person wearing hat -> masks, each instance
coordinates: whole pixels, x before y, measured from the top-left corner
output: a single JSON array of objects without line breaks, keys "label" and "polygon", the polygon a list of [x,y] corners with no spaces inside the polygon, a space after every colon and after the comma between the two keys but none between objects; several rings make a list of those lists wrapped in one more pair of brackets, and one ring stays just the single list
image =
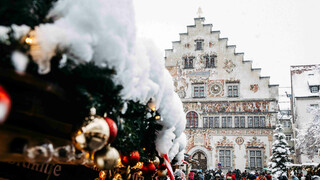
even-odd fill
[{"label": "person wearing hat", "polygon": [[215,180],[220,180],[220,175],[221,174],[217,173],[215,175]]},{"label": "person wearing hat", "polygon": [[223,172],[221,172],[220,176],[220,180],[225,180],[225,177]]}]

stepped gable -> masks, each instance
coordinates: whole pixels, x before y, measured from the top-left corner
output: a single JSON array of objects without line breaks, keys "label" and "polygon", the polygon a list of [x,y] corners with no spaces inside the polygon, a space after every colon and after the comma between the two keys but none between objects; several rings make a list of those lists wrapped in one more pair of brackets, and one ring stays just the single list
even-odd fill
[{"label": "stepped gable", "polygon": [[[205,19],[206,18],[202,17],[198,18],[194,18],[195,24],[187,26],[187,33],[180,33],[180,41],[172,41],[172,49],[165,49],[165,62],[166,66],[169,71],[176,71],[181,67],[183,63],[181,57],[194,56],[196,62],[194,63],[199,63],[198,60],[196,59],[200,58],[200,62],[203,60],[203,56],[208,55],[213,55],[217,56],[217,71],[222,66],[226,71],[225,73],[221,73],[216,77],[227,77],[232,80],[237,78],[237,74],[238,74],[240,70],[242,74],[246,74],[242,81],[250,81],[251,85],[256,87],[256,84],[264,86],[264,85],[272,91],[274,91],[271,96],[277,100],[276,94],[278,94],[277,89],[279,85],[275,84],[270,84],[270,76],[261,76],[261,68],[252,68],[252,60],[244,60],[244,52],[236,52],[236,45],[228,45],[228,38],[220,38],[220,31],[212,30],[213,24],[204,24]],[[203,40],[203,49],[199,51],[195,51],[195,42]],[[207,69],[195,66],[196,71],[208,70]],[[216,72],[210,71],[210,76],[215,75]]]}]

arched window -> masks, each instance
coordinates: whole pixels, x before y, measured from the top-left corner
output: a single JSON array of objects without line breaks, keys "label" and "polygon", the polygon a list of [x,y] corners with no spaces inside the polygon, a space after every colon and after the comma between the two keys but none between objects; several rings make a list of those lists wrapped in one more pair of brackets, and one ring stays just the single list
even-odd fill
[{"label": "arched window", "polygon": [[197,163],[193,163],[192,165],[192,169],[202,169],[202,171],[208,170],[207,169],[207,159],[204,153],[200,152],[196,152],[192,157],[192,159],[196,160],[199,162]]},{"label": "arched window", "polygon": [[187,123],[186,127],[195,128],[199,127],[198,126],[198,114],[196,112],[192,111],[188,113],[187,113],[186,117],[187,121]]}]

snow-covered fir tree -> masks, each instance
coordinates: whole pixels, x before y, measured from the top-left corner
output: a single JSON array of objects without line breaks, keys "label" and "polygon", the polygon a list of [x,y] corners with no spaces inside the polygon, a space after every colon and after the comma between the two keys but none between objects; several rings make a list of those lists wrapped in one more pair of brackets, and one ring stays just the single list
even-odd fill
[{"label": "snow-covered fir tree", "polygon": [[273,143],[271,161],[269,164],[269,165],[272,170],[272,176],[275,178],[279,178],[280,176],[285,174],[287,170],[286,165],[290,163],[291,163],[291,158],[289,157],[290,153],[290,151],[288,147],[288,144],[285,138],[285,134],[283,133],[283,129],[281,124],[277,124],[276,127],[273,137],[274,137],[274,141]]},{"label": "snow-covered fir tree", "polygon": [[320,110],[319,108],[309,107],[308,110],[310,113],[314,114],[314,118],[312,122],[310,123],[306,129],[302,129],[298,130],[298,135],[295,140],[296,142],[296,148],[300,150],[300,152],[307,155],[309,159],[312,159],[318,152],[319,147],[320,149]]}]

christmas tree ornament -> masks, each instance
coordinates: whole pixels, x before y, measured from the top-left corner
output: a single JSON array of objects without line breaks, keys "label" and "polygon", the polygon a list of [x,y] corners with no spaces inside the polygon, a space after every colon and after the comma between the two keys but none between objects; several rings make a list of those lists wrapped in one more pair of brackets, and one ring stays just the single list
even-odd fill
[{"label": "christmas tree ornament", "polygon": [[115,173],[113,180],[123,180],[121,174],[117,173],[116,175]]},{"label": "christmas tree ornament", "polygon": [[6,120],[8,115],[10,111],[11,105],[11,100],[9,95],[5,89],[0,85],[0,124],[1,124]]},{"label": "christmas tree ornament", "polygon": [[134,166],[131,168],[140,169],[143,167],[143,162],[139,162]]},{"label": "christmas tree ornament", "polygon": [[64,163],[69,162],[73,160],[75,155],[75,149],[73,145],[72,144],[68,144],[68,145],[57,147],[54,149],[53,158],[53,160],[59,163]]},{"label": "christmas tree ornament", "polygon": [[103,170],[99,172],[99,180],[105,180],[106,176],[106,172]]},{"label": "christmas tree ornament", "polygon": [[49,140],[44,139],[42,140],[34,140],[29,142],[24,146],[23,153],[24,156],[27,161],[33,163],[46,163],[51,161],[52,159],[54,150],[53,145]]},{"label": "christmas tree ornament", "polygon": [[142,170],[143,174],[149,174],[149,175],[154,173],[156,169],[156,167],[154,166],[155,165],[149,162],[147,162],[145,163],[144,164],[141,170]]},{"label": "christmas tree ornament", "polygon": [[139,161],[140,159],[140,155],[138,151],[133,151],[135,152],[131,152],[129,159],[129,162],[131,166],[132,166],[136,165]]},{"label": "christmas tree ornament", "polygon": [[72,163],[73,161],[73,164],[83,165],[84,164],[89,160],[86,159],[86,155],[87,153],[76,149],[75,152],[74,157]]},{"label": "christmas tree ornament", "polygon": [[105,121],[108,123],[110,132],[110,136],[108,142],[108,144],[112,143],[115,138],[116,138],[118,130],[117,124],[110,118],[108,117],[104,117]]},{"label": "christmas tree ornament", "polygon": [[96,166],[100,169],[106,170],[110,170],[114,169],[118,162],[118,160],[120,157],[119,152],[114,148],[110,146],[106,146],[106,147],[96,152],[94,156],[94,161]]},{"label": "christmas tree ornament", "polygon": [[160,164],[158,167],[159,170],[163,170],[167,169],[166,165],[163,163],[164,164]]},{"label": "christmas tree ornament", "polygon": [[158,170],[157,173],[158,177],[166,177],[167,175],[167,169],[163,170]]},{"label": "christmas tree ornament", "polygon": [[127,166],[129,165],[129,157],[127,156],[122,155],[121,157],[121,161],[122,165]]},{"label": "christmas tree ornament", "polygon": [[159,157],[155,156],[154,161],[153,159],[153,163],[157,168],[160,163],[160,161]]},{"label": "christmas tree ornament", "polygon": [[76,148],[80,150],[88,152],[92,154],[96,151],[102,149],[108,141],[110,133],[109,132],[109,127],[106,121],[101,117],[96,115],[96,111],[95,108],[91,108],[90,111],[90,116],[86,118],[86,120],[82,125],[80,129],[74,134],[73,138],[73,142]]},{"label": "christmas tree ornament", "polygon": [[156,120],[160,120],[161,118],[160,114],[157,112],[156,113],[155,118]]},{"label": "christmas tree ornament", "polygon": [[156,111],[156,106],[155,99],[154,98],[150,98],[150,99],[147,104],[147,105],[152,111]]}]

